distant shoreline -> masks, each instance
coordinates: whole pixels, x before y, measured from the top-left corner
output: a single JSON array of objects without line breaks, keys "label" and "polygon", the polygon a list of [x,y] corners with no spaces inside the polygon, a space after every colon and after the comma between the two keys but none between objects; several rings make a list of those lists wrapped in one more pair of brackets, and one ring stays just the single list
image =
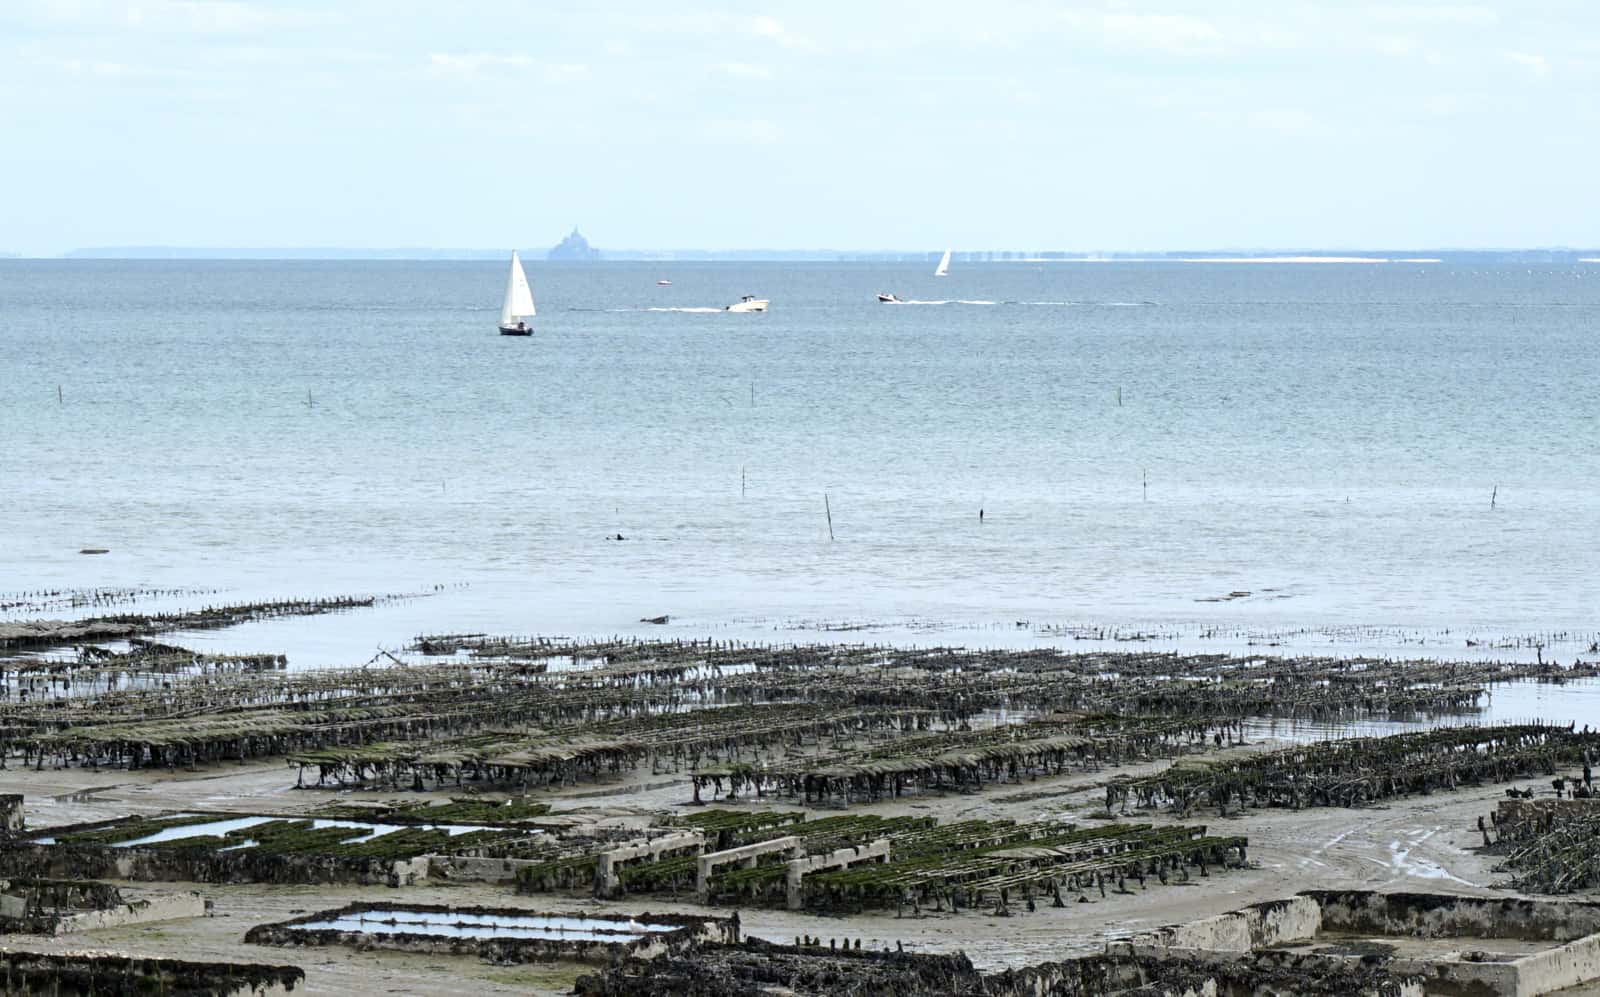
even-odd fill
[{"label": "distant shoreline", "polygon": [[[1488,249],[1296,249],[1150,251],[1121,253],[1011,250],[956,251],[952,258],[959,263],[1142,263],[1285,264],[1476,263],[1564,264],[1600,262],[1600,248]],[[0,253],[3,260],[300,261],[439,261],[480,262],[504,260],[510,249],[287,247],[193,247],[131,246],[78,248],[56,256]],[[765,262],[806,263],[930,264],[942,251],[744,250],[602,250],[596,260],[547,260],[544,248],[520,249],[528,263],[558,262],[567,265],[614,262],[682,263],[712,262],[745,263]]]},{"label": "distant shoreline", "polygon": [[1219,264],[1384,264],[1389,263],[1436,264],[1444,261],[1438,257],[1407,257],[1399,258],[1352,256],[1250,256],[1220,257],[1199,256],[1195,257],[1092,257],[1063,259],[1045,258],[1030,258],[1007,262],[1040,263],[1196,263]]}]

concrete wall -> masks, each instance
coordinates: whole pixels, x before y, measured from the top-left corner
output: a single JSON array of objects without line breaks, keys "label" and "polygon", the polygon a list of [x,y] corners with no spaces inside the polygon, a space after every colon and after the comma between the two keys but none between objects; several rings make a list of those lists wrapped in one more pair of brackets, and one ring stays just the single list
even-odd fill
[{"label": "concrete wall", "polygon": [[1431,995],[1469,995],[1473,997],[1515,997],[1519,992],[1519,971],[1513,962],[1485,962],[1481,963],[1414,959],[1390,959],[1380,963],[1386,970],[1401,975],[1423,978],[1423,993]]},{"label": "concrete wall", "polygon": [[[1600,978],[1600,904],[1362,891],[1308,891],[1290,900],[1259,904],[1218,917],[1162,928],[1107,947],[1108,954],[1157,959],[1183,958],[1232,959],[1252,952],[1257,959],[1277,959],[1279,954],[1261,951],[1273,945],[1313,939],[1318,931],[1335,931],[1374,938],[1409,937],[1460,939],[1462,949],[1471,952],[1473,940],[1514,939],[1558,943],[1554,947],[1516,959],[1474,961],[1468,958],[1384,959],[1379,965],[1396,976],[1421,978],[1424,993],[1508,997],[1534,997]],[[1348,957],[1307,954],[1297,957],[1306,969],[1350,963]]]},{"label": "concrete wall", "polygon": [[104,904],[74,908],[41,906],[29,903],[26,898],[8,894],[0,897],[0,931],[54,935],[116,927],[147,922],[204,916],[207,902],[197,893],[189,893],[160,894],[125,902],[119,897]]},{"label": "concrete wall", "polygon": [[1286,900],[1257,904],[1226,914],[1181,925],[1167,926],[1154,931],[1133,936],[1129,943],[1135,953],[1157,955],[1168,949],[1247,953],[1255,949],[1312,938],[1322,926],[1322,915],[1316,901],[1302,895]]},{"label": "concrete wall", "polygon": [[88,911],[59,918],[54,934],[96,930],[138,923],[199,917],[206,914],[206,903],[199,893],[185,893],[156,895],[139,899],[104,911]]},{"label": "concrete wall", "polygon": [[761,856],[778,852],[788,853],[793,859],[804,855],[803,843],[798,837],[786,836],[701,855],[697,861],[696,880],[696,893],[699,900],[704,903],[709,897],[709,879],[719,867],[736,863],[747,868],[756,866]]},{"label": "concrete wall", "polygon": [[1600,932],[1600,903],[1484,898],[1412,893],[1380,893],[1368,891],[1306,891],[1300,895],[1314,899],[1320,905],[1325,929],[1375,935],[1398,935],[1424,937],[1504,938],[1564,942]]},{"label": "concrete wall", "polygon": [[702,831],[683,831],[609,849],[598,854],[596,870],[596,892],[601,897],[613,896],[620,888],[618,867],[628,862],[643,859],[658,861],[662,856],[672,852],[691,850],[703,852],[706,840]]},{"label": "concrete wall", "polygon": [[803,883],[804,876],[815,871],[847,867],[864,861],[887,862],[890,856],[890,841],[885,838],[863,845],[845,847],[826,854],[793,859],[787,863],[786,876],[787,908],[791,910],[799,910],[804,906]]},{"label": "concrete wall", "polygon": [[1267,994],[1337,994],[1341,997],[1425,997],[1421,981],[1402,980],[1389,973],[1386,967],[1347,962],[1330,966],[1326,961],[1284,950],[1250,958],[1227,952],[1172,953],[1161,957],[1138,957],[1126,951],[1126,946],[1114,946],[1104,955],[1051,962],[985,976],[983,990],[986,997],[1106,997],[1129,992],[1196,995],[1200,997],[1260,997]]},{"label": "concrete wall", "polygon": [[1570,987],[1600,978],[1600,933],[1571,942],[1554,949],[1536,953],[1518,960],[1515,964],[1519,975],[1516,997],[1531,997]]},{"label": "concrete wall", "polygon": [[396,860],[392,863],[387,885],[398,888],[413,885],[426,879],[430,870],[430,856],[418,856],[407,860]]},{"label": "concrete wall", "polygon": [[428,855],[428,878],[460,882],[506,882],[515,881],[517,870],[523,867],[543,864],[544,860]]}]

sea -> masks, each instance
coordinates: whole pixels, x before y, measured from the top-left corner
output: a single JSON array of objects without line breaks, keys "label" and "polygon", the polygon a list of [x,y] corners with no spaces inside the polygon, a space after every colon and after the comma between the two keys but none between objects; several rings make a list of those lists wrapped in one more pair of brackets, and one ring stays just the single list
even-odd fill
[{"label": "sea", "polygon": [[[1437,658],[1594,659],[1600,620],[1600,264],[959,263],[942,279],[921,263],[528,262],[539,310],[532,338],[496,335],[506,265],[498,262],[0,260],[0,603],[25,602],[8,615],[72,616],[118,610],[24,600],[24,593],[134,590],[130,612],[268,598],[396,595],[370,610],[193,635],[208,649],[288,652],[296,667],[363,664],[429,633],[1151,649]],[[723,312],[744,293],[771,299],[761,315]]]}]

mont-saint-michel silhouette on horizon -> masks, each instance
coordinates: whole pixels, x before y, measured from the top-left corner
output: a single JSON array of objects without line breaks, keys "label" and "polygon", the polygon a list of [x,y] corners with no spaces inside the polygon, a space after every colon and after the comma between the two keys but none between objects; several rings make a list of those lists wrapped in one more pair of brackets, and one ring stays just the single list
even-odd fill
[{"label": "mont-saint-michel silhouette on horizon", "polygon": [[592,261],[601,259],[601,252],[590,246],[589,242],[575,225],[570,233],[547,252],[547,259],[554,261]]}]

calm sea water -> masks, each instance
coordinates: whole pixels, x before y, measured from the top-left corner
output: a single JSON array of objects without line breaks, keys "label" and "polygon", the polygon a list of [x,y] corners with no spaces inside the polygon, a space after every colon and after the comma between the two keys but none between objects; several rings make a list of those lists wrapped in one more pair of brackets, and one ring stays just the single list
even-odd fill
[{"label": "calm sea water", "polygon": [[[1099,626],[1207,646],[1287,645],[1426,654],[1469,654],[1465,640],[1526,637],[1581,653],[1600,620],[1600,267],[967,264],[940,281],[919,264],[529,264],[541,316],[531,340],[494,334],[505,271],[500,263],[0,261],[0,592],[63,586],[195,586],[225,590],[220,599],[446,589],[437,595],[308,625],[265,624],[214,639],[344,664],[433,629],[816,639],[816,626],[865,626],[848,637],[1000,643],[1062,642]],[[718,308],[747,292],[773,299],[768,314],[656,310]],[[943,304],[878,305],[877,291]],[[636,622],[665,612],[665,629]]]}]

